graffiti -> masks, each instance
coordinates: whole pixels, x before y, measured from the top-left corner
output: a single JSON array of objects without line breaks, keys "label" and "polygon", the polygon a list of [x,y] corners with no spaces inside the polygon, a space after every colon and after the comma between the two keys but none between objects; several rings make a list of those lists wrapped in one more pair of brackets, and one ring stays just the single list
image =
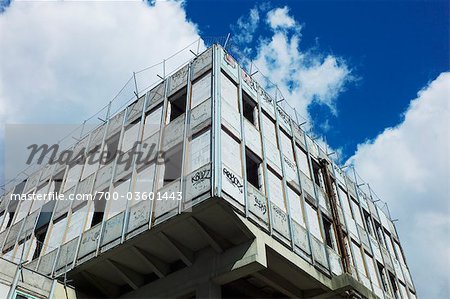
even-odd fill
[{"label": "graffiti", "polygon": [[285,157],[284,156],[284,160],[287,166],[288,166],[293,170],[295,170],[295,165]]},{"label": "graffiti", "polygon": [[211,172],[209,169],[205,169],[197,172],[192,176],[191,181],[193,186],[195,186],[201,183],[206,180],[209,180],[211,177]]},{"label": "graffiti", "polygon": [[283,121],[287,124],[289,124],[289,120],[290,120],[288,115],[278,106],[277,105],[277,110],[279,114],[279,115]]},{"label": "graffiti", "polygon": [[287,217],[285,213],[279,208],[275,205],[272,205],[272,208],[275,213],[275,216],[279,216],[277,217],[280,218],[284,223],[287,219]]},{"label": "graffiti", "polygon": [[267,207],[266,203],[255,195],[253,196],[255,201],[254,206],[260,210],[261,210],[263,216],[264,215],[267,213]]},{"label": "graffiti", "polygon": [[249,75],[244,71],[242,71],[243,79],[244,82],[252,89],[257,92],[258,91],[258,87],[256,81],[254,81],[250,75]]},{"label": "graffiti", "polygon": [[228,54],[225,54],[224,58],[225,62],[233,68],[237,67],[236,66],[236,63],[232,56]]},{"label": "graffiti", "polygon": [[231,184],[236,187],[237,187],[240,193],[243,193],[243,185],[240,181],[238,177],[235,176],[235,175],[225,168],[223,168],[223,172],[226,177]]}]

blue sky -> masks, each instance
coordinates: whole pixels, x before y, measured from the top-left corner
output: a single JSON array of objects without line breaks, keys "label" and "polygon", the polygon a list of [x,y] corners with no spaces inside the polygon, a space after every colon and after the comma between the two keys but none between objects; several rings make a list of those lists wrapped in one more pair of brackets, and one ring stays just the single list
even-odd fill
[{"label": "blue sky", "polygon": [[[346,90],[340,94],[337,104],[338,115],[334,116],[319,105],[313,105],[310,110],[314,123],[321,124],[327,120],[332,130],[324,131],[319,124],[314,127],[315,132],[326,135],[328,143],[333,147],[343,147],[344,159],[353,154],[358,143],[374,138],[385,128],[398,124],[402,119],[402,115],[419,89],[442,72],[449,69],[449,15],[448,2],[444,1],[276,1],[276,7],[288,6],[290,14],[302,24],[302,39],[301,44],[303,48],[314,48],[323,53],[330,53],[344,58],[359,80],[347,85]],[[205,5],[207,1],[186,1],[187,16],[198,25],[201,33],[207,36],[216,36],[236,33],[230,25],[256,5],[254,1],[214,1],[215,8]],[[269,33],[262,27],[254,34],[264,36]],[[251,47],[257,47],[257,41],[253,41]]]},{"label": "blue sky", "polygon": [[[420,298],[449,298],[450,240],[450,138],[449,5],[447,1],[279,1],[275,2],[187,0],[183,2],[165,1],[148,5],[142,2],[37,2],[31,1],[1,2],[0,8],[0,155],[4,141],[2,134],[5,124],[16,123],[78,124],[105,106],[135,71],[158,62],[201,37],[224,36],[231,32],[235,53],[252,61],[277,84],[285,97],[309,122],[309,128],[339,154],[342,163],[352,163],[361,176],[389,206],[393,218],[399,218],[396,224]],[[145,78],[152,82],[161,71],[152,69]],[[187,50],[179,55],[179,63],[193,57]],[[5,162],[0,157],[0,171]]]}]

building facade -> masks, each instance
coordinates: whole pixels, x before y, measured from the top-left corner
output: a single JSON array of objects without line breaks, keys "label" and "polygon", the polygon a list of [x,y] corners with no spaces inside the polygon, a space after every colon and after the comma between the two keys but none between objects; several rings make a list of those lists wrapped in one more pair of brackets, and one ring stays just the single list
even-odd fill
[{"label": "building facade", "polygon": [[[69,163],[49,163],[4,195],[0,204],[0,245],[2,258],[22,265],[26,269],[73,286],[78,298],[154,298],[158,297],[205,298],[289,297],[300,298],[416,298],[414,286],[394,224],[361,188],[357,181],[332,161],[324,150],[303,131],[298,121],[281,99],[271,96],[220,45],[214,45],[195,58],[85,136],[72,147],[75,159]],[[57,192],[67,197],[90,194],[93,200],[17,200],[12,194],[48,194]],[[110,158],[93,163],[103,150]],[[29,298],[51,298],[47,294]]]}]

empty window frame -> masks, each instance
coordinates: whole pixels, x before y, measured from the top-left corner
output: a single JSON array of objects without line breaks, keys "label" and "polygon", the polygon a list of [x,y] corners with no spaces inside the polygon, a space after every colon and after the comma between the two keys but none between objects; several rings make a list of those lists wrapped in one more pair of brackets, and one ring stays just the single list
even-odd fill
[{"label": "empty window frame", "polygon": [[367,232],[373,236],[374,236],[374,230],[372,224],[371,218],[369,212],[368,212],[363,209],[363,215],[364,221],[366,228]]},{"label": "empty window frame", "polygon": [[185,113],[186,109],[186,97],[187,99],[186,86],[179,91],[170,97],[169,96],[168,103],[168,111],[167,118],[168,122],[166,123],[169,123]]},{"label": "empty window frame", "polygon": [[32,260],[33,260],[39,257],[41,253],[44,246],[44,243],[48,228],[48,224],[45,225],[35,230],[34,234],[36,239],[36,247],[33,254]]},{"label": "empty window frame", "polygon": [[192,87],[191,108],[192,109],[197,106],[201,103],[207,100],[211,97],[211,72],[208,72],[208,73],[204,75],[200,78],[193,82]]},{"label": "empty window frame", "polygon": [[386,276],[385,274],[385,270],[382,264],[377,261],[377,266],[378,272],[381,282],[383,288],[385,292],[390,292],[389,289],[387,282]]},{"label": "empty window frame", "polygon": [[[93,213],[90,227],[93,227],[102,221],[104,217],[106,202],[105,198],[102,195],[98,195],[94,198],[93,203]],[[103,190],[104,193],[108,192],[108,190]]]},{"label": "empty window frame", "polygon": [[334,229],[331,221],[326,218],[327,217],[322,217],[323,223],[324,232],[325,236],[325,243],[331,248],[337,248],[335,238]]},{"label": "empty window frame", "polygon": [[259,190],[262,190],[263,184],[262,163],[261,159],[259,158],[252,152],[248,149],[246,149],[246,164],[247,182]]},{"label": "empty window frame", "polygon": [[252,124],[257,128],[258,128],[258,115],[257,104],[248,94],[243,91],[242,91],[243,111],[243,116]]},{"label": "empty window frame", "polygon": [[164,154],[164,164],[163,187],[171,182],[172,182],[181,177],[181,172],[183,156],[183,149],[181,145],[176,146]]},{"label": "empty window frame", "polygon": [[386,248],[386,244],[384,238],[382,229],[380,224],[376,221],[374,221],[375,230],[377,239],[380,244],[384,247]]},{"label": "empty window frame", "polygon": [[102,155],[103,156],[101,162],[102,164],[106,164],[110,163],[114,161],[117,155],[118,147],[119,146],[120,134],[119,133],[115,134],[106,140],[105,143],[104,149]]},{"label": "empty window frame", "polygon": [[324,186],[322,173],[320,165],[313,159],[311,159],[313,172],[314,181],[317,185],[318,186],[323,188]]},{"label": "empty window frame", "polygon": [[388,271],[388,273],[390,284],[394,298],[398,299],[400,298],[399,291],[396,281],[395,277],[392,273]]}]

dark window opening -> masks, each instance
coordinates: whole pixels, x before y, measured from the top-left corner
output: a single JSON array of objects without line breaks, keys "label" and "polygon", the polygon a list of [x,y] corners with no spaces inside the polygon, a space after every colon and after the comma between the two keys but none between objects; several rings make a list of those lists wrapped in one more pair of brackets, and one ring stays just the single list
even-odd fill
[{"label": "dark window opening", "polygon": [[170,111],[170,115],[169,122],[173,121],[174,120],[178,117],[185,113],[186,107],[186,96],[187,98],[186,88],[185,88],[180,91],[174,95],[169,98]]},{"label": "dark window opening", "polygon": [[332,224],[328,219],[324,218],[323,219],[323,224],[325,233],[325,237],[326,243],[329,247],[334,248],[333,243],[333,228]]},{"label": "dark window opening", "polygon": [[165,154],[164,161],[164,173],[163,186],[164,186],[171,182],[176,180],[177,179],[181,176],[182,158],[182,147],[183,146],[179,145],[172,150],[168,153]]},{"label": "dark window opening", "polygon": [[379,274],[383,288],[386,292],[388,292],[388,288],[384,271],[384,267],[378,262],[377,261],[377,266]]},{"label": "dark window opening", "polygon": [[64,176],[64,171],[61,172],[54,176],[53,180],[55,184],[54,187],[54,192],[60,192],[61,190],[62,185]]},{"label": "dark window opening", "polygon": [[393,274],[389,272],[389,279],[391,284],[392,290],[392,292],[395,298],[399,298],[398,293],[398,288],[396,283],[395,278]]},{"label": "dark window opening", "polygon": [[385,248],[386,246],[386,245],[384,241],[383,233],[381,227],[381,225],[376,222],[375,221],[375,226],[376,236],[378,240],[378,242],[384,246]]},{"label": "dark window opening", "polygon": [[[94,213],[91,222],[91,227],[93,227],[99,223],[103,220],[106,203],[106,202],[103,198],[102,200],[102,196],[101,195],[94,198]],[[104,192],[107,192],[107,190],[104,190]]]},{"label": "dark window opening", "polygon": [[256,118],[255,110],[256,108],[256,103],[244,92],[242,93],[243,101],[243,116],[251,123],[255,126],[257,125]]},{"label": "dark window opening", "polygon": [[48,224],[45,226],[35,230],[36,243],[36,247],[34,252],[33,255],[33,260],[38,258],[43,248],[46,235],[48,228]]},{"label": "dark window opening", "polygon": [[363,215],[366,227],[366,229],[369,233],[369,234],[373,235],[373,231],[371,223],[371,221],[369,213],[364,210],[363,211]]},{"label": "dark window opening", "polygon": [[119,137],[120,137],[119,133],[117,133],[106,141],[105,143],[106,145],[104,151],[106,151],[106,156],[102,157],[102,163],[107,164],[114,161],[114,160],[116,156],[119,144]]},{"label": "dark window opening", "polygon": [[315,183],[319,186],[322,187],[321,180],[321,171],[319,166],[317,162],[313,160],[311,160],[312,162],[313,174]]},{"label": "dark window opening", "polygon": [[260,190],[261,189],[260,174],[259,174],[261,162],[256,155],[255,155],[247,149],[246,150],[246,166],[247,182],[256,188]]},{"label": "dark window opening", "polygon": [[14,218],[15,212],[10,212],[9,214],[9,218],[7,223],[6,228],[9,228],[11,226],[13,218]]}]

